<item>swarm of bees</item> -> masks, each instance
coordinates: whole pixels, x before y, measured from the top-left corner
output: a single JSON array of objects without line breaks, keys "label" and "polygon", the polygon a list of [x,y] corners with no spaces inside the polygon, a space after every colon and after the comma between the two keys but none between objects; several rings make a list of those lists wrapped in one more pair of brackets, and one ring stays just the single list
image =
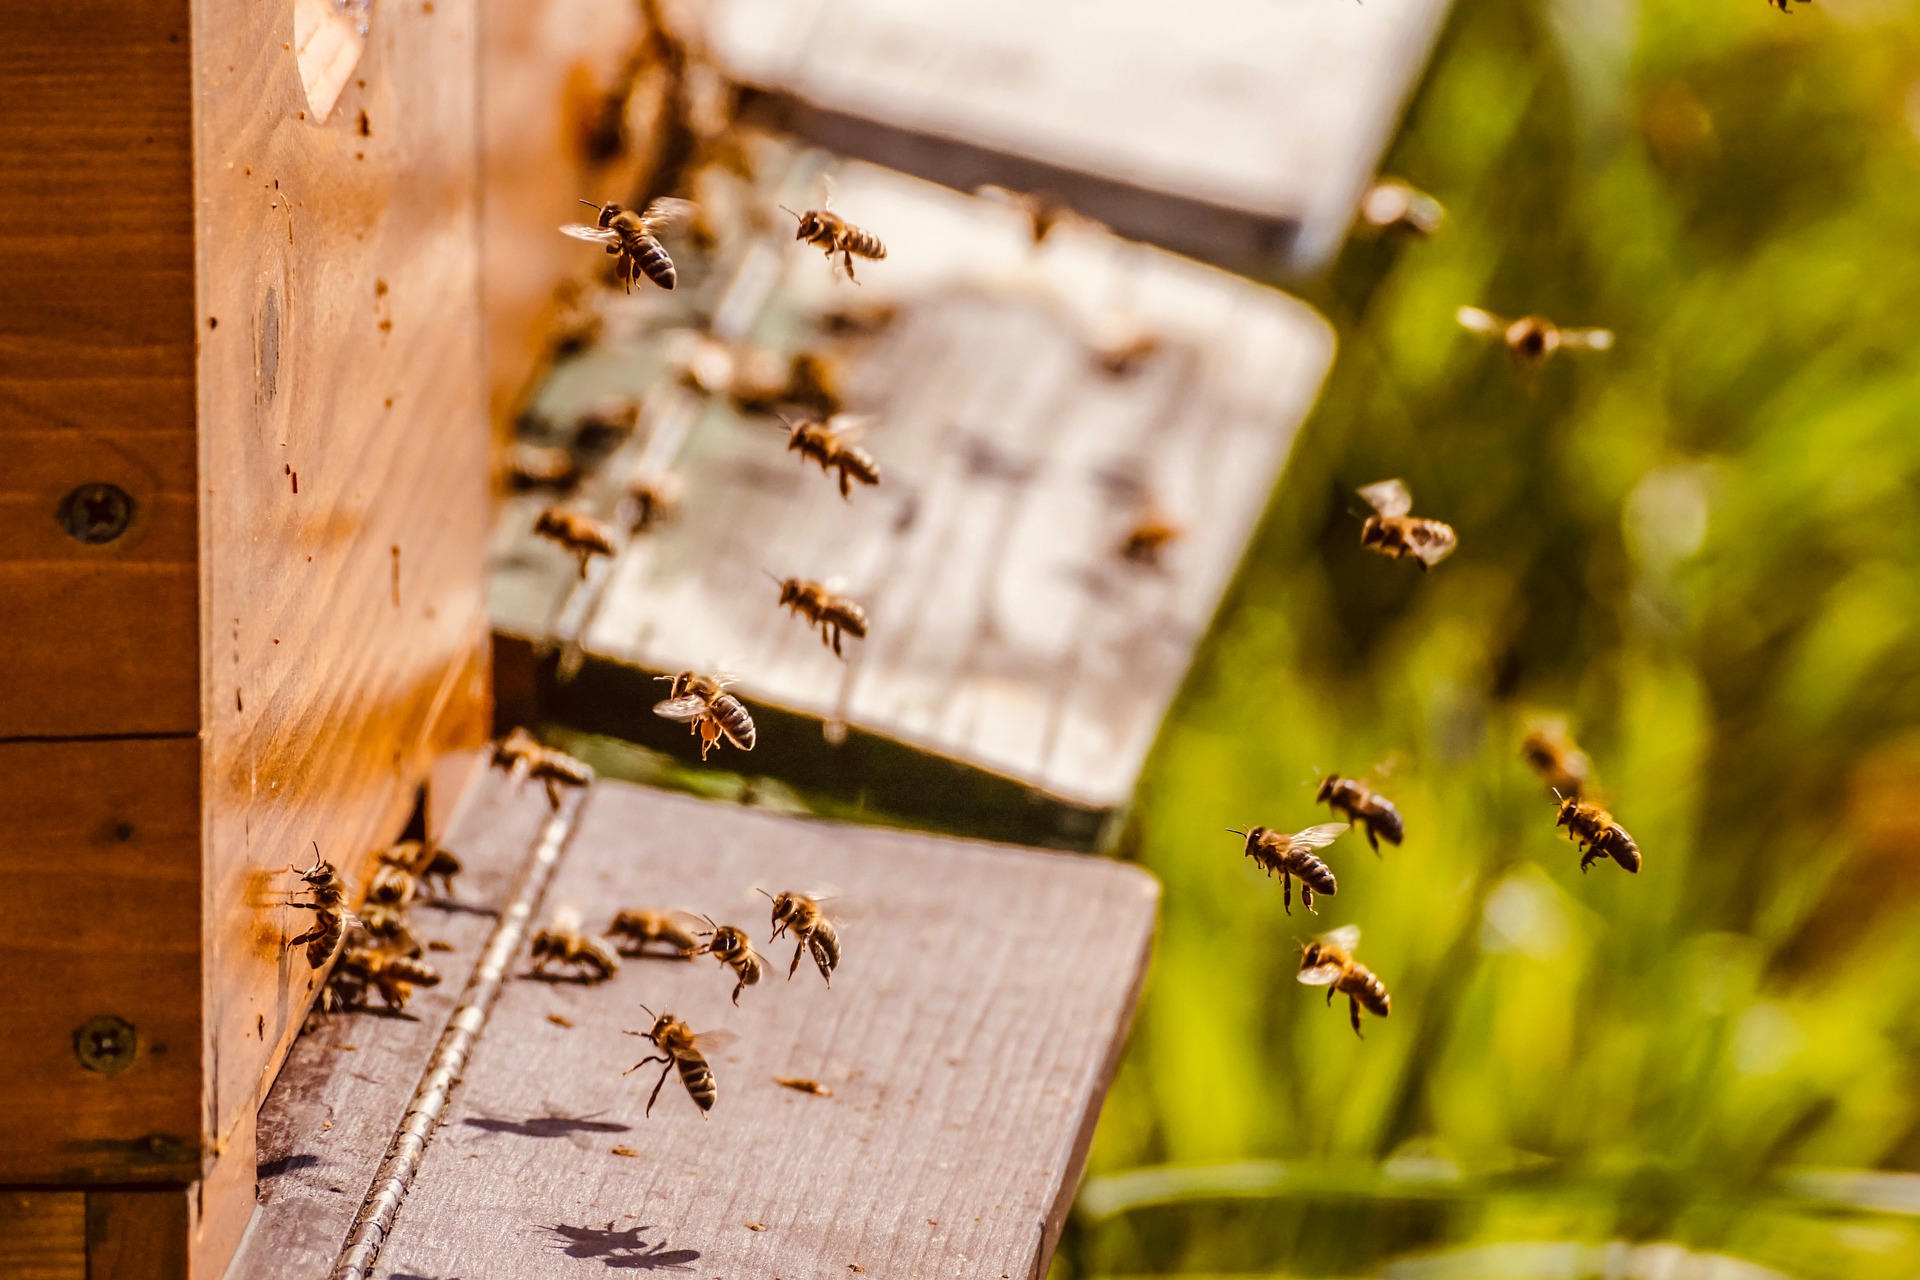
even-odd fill
[{"label": "swarm of bees", "polygon": [[345,1006],[363,1006],[370,992],[377,992],[388,1010],[403,1010],[413,989],[438,985],[439,973],[420,959],[423,949],[407,924],[407,910],[429,879],[451,891],[451,879],[462,869],[458,857],[428,842],[407,840],[381,851],[363,903],[357,913],[346,911],[347,883],[315,847],[316,865],[299,874],[312,901],[286,904],[316,913],[314,927],[287,942],[290,947],[305,947],[310,966],[318,970],[339,950],[339,958],[321,995],[320,1010],[326,1013]]}]

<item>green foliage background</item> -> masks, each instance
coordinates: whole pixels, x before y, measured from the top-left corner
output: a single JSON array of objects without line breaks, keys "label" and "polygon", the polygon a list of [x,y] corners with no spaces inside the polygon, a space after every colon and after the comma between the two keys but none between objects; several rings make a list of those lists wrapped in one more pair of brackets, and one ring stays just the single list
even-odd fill
[{"label": "green foliage background", "polygon": [[[1357,241],[1309,296],[1341,329],[1341,356],[1228,608],[1160,745],[1138,801],[1137,855],[1166,882],[1163,934],[1147,1000],[1096,1141],[1091,1176],[1058,1270],[1066,1274],[1416,1274],[1432,1251],[1502,1242],[1669,1242],[1811,1277],[1920,1273],[1920,1183],[1809,1178],[1808,1169],[1920,1170],[1920,355],[1920,7],[1897,0],[1823,0],[1783,16],[1758,0],[1460,0],[1387,166],[1445,201],[1452,220],[1432,242]],[[1359,773],[1383,762],[1410,838],[1378,862],[1351,836],[1330,851],[1342,888],[1317,917],[1289,916],[1222,826],[1313,823],[1313,770]],[[1603,861],[1587,876],[1515,751],[1529,715],[1564,713],[1595,760],[1608,801],[1647,855],[1637,878]],[[1461,552],[1428,576],[1359,550],[1353,487],[1392,474],[1462,533]],[[1300,938],[1348,921],[1364,928],[1360,957],[1391,985],[1395,1011],[1356,1040],[1341,1009],[1290,979]],[[1557,358],[1531,383],[1451,320],[1460,303],[1616,329],[1614,352]],[[1509,1250],[1444,1274],[1599,1274],[1600,1263]],[[1615,1252],[1612,1274],[1640,1274],[1656,1255]]]}]

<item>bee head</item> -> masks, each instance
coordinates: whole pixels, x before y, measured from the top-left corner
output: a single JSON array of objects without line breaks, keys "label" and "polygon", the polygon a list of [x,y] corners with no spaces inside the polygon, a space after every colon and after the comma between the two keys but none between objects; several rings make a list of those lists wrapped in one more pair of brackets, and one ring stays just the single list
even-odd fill
[{"label": "bee head", "polygon": [[610,226],[614,218],[625,211],[619,203],[609,202],[600,208],[598,224],[602,228]]},{"label": "bee head", "polygon": [[796,240],[807,240],[821,235],[824,229],[824,223],[818,211],[809,211],[805,213],[799,213],[780,205],[783,210],[796,218],[797,223]]},{"label": "bee head", "polygon": [[1340,775],[1331,774],[1322,780],[1316,794],[1316,803],[1325,803],[1335,794],[1337,787],[1341,780]]},{"label": "bee head", "polygon": [[1269,829],[1263,826],[1258,826],[1244,831],[1230,828],[1226,829],[1231,833],[1244,838],[1243,854],[1251,856],[1256,848],[1260,845],[1269,833]]},{"label": "bee head", "polygon": [[1564,796],[1556,789],[1554,793],[1559,800],[1559,804],[1556,822],[1556,826],[1568,826],[1580,802],[1576,796]]},{"label": "bee head", "polygon": [[1307,969],[1316,967],[1328,960],[1321,944],[1317,942],[1307,942],[1302,949],[1300,967],[1303,971]]},{"label": "bee head", "polygon": [[1526,358],[1538,358],[1544,355],[1556,344],[1549,325],[1536,317],[1528,317],[1513,323],[1506,336],[1510,347],[1516,355]]}]

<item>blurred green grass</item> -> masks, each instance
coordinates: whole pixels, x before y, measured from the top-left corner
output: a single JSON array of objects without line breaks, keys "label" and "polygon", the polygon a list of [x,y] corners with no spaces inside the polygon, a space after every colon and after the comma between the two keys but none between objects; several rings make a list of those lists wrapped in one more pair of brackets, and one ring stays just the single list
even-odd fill
[{"label": "blurred green grass", "polygon": [[[1888,0],[1831,0],[1783,16],[1759,1],[1461,0],[1386,167],[1441,197],[1452,220],[1430,243],[1356,240],[1308,297],[1340,327],[1343,351],[1234,594],[1159,745],[1138,800],[1134,852],[1166,882],[1162,937],[1147,999],[1096,1141],[1090,1180],[1057,1269],[1065,1275],[1421,1274],[1423,1252],[1517,1242],[1664,1241],[1795,1275],[1891,1277],[1920,1272],[1920,1192],[1894,1207],[1806,1197],[1790,1170],[1920,1170],[1920,106],[1920,6]],[[1330,850],[1341,892],[1291,919],[1223,826],[1310,824],[1314,770],[1360,773],[1383,762],[1410,836],[1378,861],[1352,836]],[[1529,715],[1563,713],[1595,761],[1610,806],[1647,855],[1637,878],[1603,861],[1586,876],[1516,748]],[[1352,488],[1393,474],[1462,535],[1461,552],[1428,576],[1361,551]],[[1361,1040],[1291,975],[1300,938],[1351,921],[1365,930],[1359,956],[1390,984],[1395,1011]],[[1615,351],[1555,358],[1531,384],[1451,320],[1461,303],[1617,330]],[[1640,1274],[1672,1257],[1629,1255],[1467,1255],[1453,1274]],[[1439,1170],[1441,1189],[1412,1193],[1393,1170]]]}]

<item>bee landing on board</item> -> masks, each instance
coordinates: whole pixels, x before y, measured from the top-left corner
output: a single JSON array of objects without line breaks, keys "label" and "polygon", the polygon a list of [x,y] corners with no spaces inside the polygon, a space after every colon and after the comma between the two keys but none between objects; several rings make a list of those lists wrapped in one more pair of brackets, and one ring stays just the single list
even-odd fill
[{"label": "bee landing on board", "polygon": [[529,777],[538,777],[544,782],[551,807],[557,811],[561,803],[559,787],[563,785],[589,786],[596,777],[591,767],[563,752],[543,746],[525,727],[517,727],[495,746],[493,764],[508,767],[511,776],[516,782]]},{"label": "bee landing on board", "polygon": [[648,955],[647,948],[651,946],[665,947],[673,958],[690,959],[700,951],[700,945],[690,929],[682,923],[680,913],[641,908],[618,911],[605,935],[619,939],[622,944],[621,953],[628,956]]},{"label": "bee landing on board", "polygon": [[871,260],[883,260],[887,255],[886,247],[876,235],[852,224],[830,210],[831,190],[822,200],[822,208],[799,213],[780,205],[783,210],[796,218],[798,224],[795,239],[819,246],[831,262],[839,254],[841,260],[835,267],[843,265],[849,279],[857,283],[852,262],[855,256]]},{"label": "bee landing on board", "polygon": [[587,575],[589,561],[594,555],[611,556],[618,550],[611,529],[584,513],[554,505],[541,511],[532,526],[533,533],[555,542],[577,557],[580,576],[583,580]]},{"label": "bee landing on board", "polygon": [[1444,560],[1458,547],[1458,536],[1452,527],[1438,520],[1410,516],[1412,501],[1410,492],[1401,480],[1391,479],[1364,486],[1356,492],[1376,513],[1365,519],[1361,532],[1361,545],[1389,558],[1415,558],[1423,572]]},{"label": "bee landing on board", "polygon": [[641,274],[663,289],[673,290],[677,277],[674,264],[658,237],[686,225],[697,207],[688,201],[664,197],[652,201],[641,214],[612,202],[600,206],[584,199],[580,202],[598,210],[597,224],[565,224],[559,229],[568,236],[604,245],[608,254],[616,256],[619,275],[628,293]]},{"label": "bee landing on board", "polygon": [[853,481],[876,487],[882,479],[879,464],[868,452],[854,443],[864,428],[864,422],[840,414],[825,422],[806,420],[794,422],[782,419],[789,434],[788,451],[800,453],[803,463],[809,459],[817,461],[824,474],[838,473],[838,486],[843,498],[850,501]]},{"label": "bee landing on board", "polygon": [[1558,797],[1578,799],[1591,795],[1594,783],[1591,761],[1567,732],[1564,722],[1554,720],[1535,722],[1522,742],[1521,756]]},{"label": "bee landing on board", "polygon": [[[733,1038],[725,1033],[695,1033],[668,1012],[657,1017],[650,1030],[643,1032],[627,1030],[625,1034],[639,1036],[652,1042],[658,1053],[642,1060],[622,1074],[629,1074],[651,1063],[664,1062],[663,1071],[648,1100],[646,1111],[649,1115],[668,1074],[677,1069],[691,1099],[703,1114],[711,1110],[717,1097],[716,1082],[702,1050],[721,1047]],[[642,1009],[652,1017],[652,1011],[642,1004]]]},{"label": "bee landing on board", "polygon": [[1594,861],[1603,856],[1610,857],[1629,873],[1638,873],[1642,864],[1642,857],[1632,837],[1600,805],[1573,797],[1561,797],[1555,826],[1566,826],[1569,835],[1582,850],[1581,868],[1584,873]]},{"label": "bee landing on board", "polygon": [[1423,238],[1432,236],[1445,221],[1445,210],[1438,200],[1399,179],[1381,178],[1368,188],[1361,198],[1359,209],[1363,222],[1380,231],[1406,230]]},{"label": "bee landing on board", "polygon": [[700,739],[702,760],[706,760],[709,750],[723,739],[742,751],[752,751],[757,737],[755,725],[745,706],[725,689],[734,682],[725,676],[708,676],[689,671],[683,671],[675,675],[654,678],[670,681],[669,699],[654,705],[654,713],[668,720],[689,723]]},{"label": "bee landing on board", "polygon": [[743,988],[757,984],[762,975],[763,967],[761,959],[752,947],[745,931],[733,926],[721,926],[706,917],[709,928],[699,934],[708,940],[701,945],[697,954],[712,954],[719,962],[732,970],[738,980],[730,996],[736,1007]]},{"label": "bee landing on board", "polygon": [[867,634],[867,616],[859,605],[830,591],[826,586],[809,580],[795,579],[782,580],[768,574],[780,587],[779,606],[790,608],[820,629],[823,642],[831,647],[836,656],[844,657],[841,640],[843,631],[863,640]]},{"label": "bee landing on board", "polygon": [[1405,837],[1403,821],[1396,807],[1369,787],[1357,780],[1334,774],[1323,779],[1316,795],[1316,803],[1328,805],[1334,812],[1345,815],[1349,821],[1362,827],[1373,850],[1379,854],[1379,840],[1384,839],[1397,848]]},{"label": "bee landing on board", "polygon": [[377,855],[382,863],[407,870],[417,878],[419,886],[429,897],[452,894],[452,879],[462,871],[462,864],[456,855],[429,842],[408,840],[397,843]]},{"label": "bee landing on board", "polygon": [[1303,951],[1297,979],[1301,984],[1328,987],[1328,1004],[1336,992],[1347,995],[1350,1002],[1351,1023],[1356,1034],[1364,1038],[1361,1028],[1361,1009],[1380,1017],[1389,1017],[1390,995],[1377,976],[1354,960],[1351,953],[1360,940],[1359,927],[1348,925],[1324,935],[1307,944]]},{"label": "bee landing on board", "polygon": [[789,972],[789,981],[793,977],[803,952],[810,952],[817,967],[830,988],[832,974],[840,959],[841,951],[838,933],[815,897],[792,892],[783,892],[774,896],[763,889],[758,891],[769,898],[772,904],[771,916],[774,927],[770,943],[790,930],[797,944]]},{"label": "bee landing on board", "polygon": [[549,926],[534,933],[530,946],[530,955],[534,962],[531,974],[544,975],[549,962],[573,968],[573,980],[593,984],[608,980],[618,971],[619,961],[612,949],[598,939],[582,932],[578,914],[564,908],[556,911]]},{"label": "bee landing on board", "polygon": [[369,989],[378,992],[385,1007],[396,1011],[403,1010],[414,987],[436,987],[442,979],[437,971],[423,961],[378,949],[351,946],[343,955],[335,971],[333,987],[328,996],[346,1005],[364,1005]]},{"label": "bee landing on board", "polygon": [[1244,837],[1244,856],[1250,857],[1269,876],[1279,874],[1283,881],[1283,906],[1290,915],[1292,878],[1297,877],[1301,880],[1303,906],[1314,914],[1313,901],[1315,893],[1330,897],[1337,892],[1337,881],[1327,864],[1310,851],[1330,844],[1348,829],[1348,823],[1319,824],[1292,834],[1260,826],[1247,831],[1228,829],[1231,833]]},{"label": "bee landing on board", "polygon": [[344,910],[347,887],[332,864],[322,858],[316,842],[314,846],[315,864],[305,872],[291,865],[288,869],[301,877],[303,888],[294,891],[312,894],[311,902],[290,902],[285,905],[296,909],[313,911],[315,915],[313,926],[298,936],[288,940],[288,946],[305,946],[310,965],[314,970],[322,967],[338,945],[352,916]]},{"label": "bee landing on board", "polygon": [[1581,350],[1604,351],[1612,347],[1615,335],[1605,328],[1563,328],[1542,317],[1530,316],[1509,320],[1476,307],[1460,307],[1455,317],[1461,326],[1479,335],[1498,338],[1505,343],[1513,360],[1524,366],[1538,365],[1560,350]]}]

